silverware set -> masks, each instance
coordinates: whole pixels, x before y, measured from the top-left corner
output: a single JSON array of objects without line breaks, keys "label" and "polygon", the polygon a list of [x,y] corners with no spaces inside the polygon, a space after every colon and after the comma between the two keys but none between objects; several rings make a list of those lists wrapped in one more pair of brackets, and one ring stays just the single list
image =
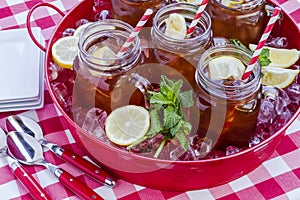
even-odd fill
[{"label": "silverware set", "polygon": [[79,197],[83,199],[90,199],[94,200],[103,198],[72,175],[59,167],[46,161],[43,155],[43,147],[47,148],[56,155],[62,159],[78,168],[91,177],[109,187],[114,187],[116,183],[110,176],[109,174],[99,167],[78,155],[74,154],[74,153],[62,148],[56,144],[48,142],[43,136],[43,132],[38,123],[31,119],[26,117],[13,115],[8,117],[5,123],[7,134],[0,127],[0,157],[4,157],[15,175],[29,191],[33,198],[37,200],[41,199],[45,200],[49,200],[51,199],[38,182],[30,174],[22,164],[29,165],[41,165],[47,168],[63,185],[74,193]]}]

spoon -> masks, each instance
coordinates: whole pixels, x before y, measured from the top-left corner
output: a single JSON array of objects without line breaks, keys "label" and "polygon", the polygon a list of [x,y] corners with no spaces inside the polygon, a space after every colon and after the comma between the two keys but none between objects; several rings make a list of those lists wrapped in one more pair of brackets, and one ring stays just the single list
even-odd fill
[{"label": "spoon", "polygon": [[29,135],[21,132],[13,131],[8,133],[7,138],[7,145],[8,149],[12,156],[22,163],[30,165],[41,165],[45,167],[53,174],[68,188],[81,198],[85,200],[92,200],[103,199],[95,192],[82,183],[77,179],[73,176],[67,172],[53,164],[49,163],[44,159],[42,147],[36,139]]},{"label": "spoon", "polygon": [[51,200],[51,199],[41,186],[27,170],[16,160],[7,154],[6,134],[0,127],[0,156],[6,159],[6,160],[10,167],[13,171],[14,174],[29,191],[30,194],[34,199],[39,200]]},{"label": "spoon", "polygon": [[90,162],[78,155],[74,153],[62,148],[56,144],[51,143],[46,141],[43,135],[43,132],[41,128],[38,123],[31,119],[23,116],[12,115],[7,118],[6,123],[6,127],[7,131],[17,131],[26,133],[36,138],[41,145],[46,147],[59,157],[68,162],[72,164],[90,176],[104,184],[111,187],[114,187],[116,183],[104,170]]}]

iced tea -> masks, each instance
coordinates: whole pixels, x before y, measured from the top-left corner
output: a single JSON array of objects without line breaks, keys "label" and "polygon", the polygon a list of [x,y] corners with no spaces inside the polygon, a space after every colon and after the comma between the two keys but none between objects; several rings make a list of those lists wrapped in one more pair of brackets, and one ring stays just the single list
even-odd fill
[{"label": "iced tea", "polygon": [[222,56],[231,56],[237,58],[246,66],[249,62],[252,53],[247,50],[234,45],[227,45],[225,46],[219,46],[211,48],[203,54],[199,62],[196,74],[196,79],[200,87],[199,97],[200,121],[200,126],[198,130],[198,134],[208,138],[212,139],[212,145],[215,150],[225,151],[227,146],[234,146],[240,148],[247,147],[250,138],[255,131],[257,118],[260,106],[260,91],[261,87],[260,76],[260,65],[257,63],[248,81],[246,82],[240,80],[236,80],[232,77],[225,80],[212,80],[209,76],[208,67],[208,63],[212,60]]},{"label": "iced tea", "polygon": [[[243,2],[235,5],[223,5],[220,0],[210,0],[207,6],[207,11],[211,17],[212,21],[212,27],[214,35],[215,36],[223,37],[231,39],[239,39],[243,43],[248,46],[249,43],[253,43],[256,44],[259,40],[261,34],[264,27],[264,23],[266,15],[265,10],[264,12],[265,4],[264,0],[247,0],[235,1],[238,2]],[[235,2],[234,0],[230,2]]]},{"label": "iced tea", "polygon": [[195,65],[198,61],[202,53],[210,46],[212,39],[211,20],[209,15],[205,12],[202,14],[200,19],[195,28],[194,32],[189,36],[183,39],[178,39],[169,37],[165,35],[166,25],[166,21],[172,13],[182,15],[185,20],[187,28],[189,26],[193,19],[196,14],[198,7],[194,5],[186,3],[178,3],[174,4],[168,5],[159,10],[156,14],[153,20],[152,37],[152,41],[155,48],[165,49],[167,51],[172,52],[181,56],[188,60]]},{"label": "iced tea", "polygon": [[[138,23],[139,20],[147,9],[151,9],[155,12],[160,8],[164,6],[167,3],[163,0],[112,0],[112,7],[113,17],[120,20],[124,21],[134,26]],[[149,20],[147,23],[151,27],[153,15]]]},{"label": "iced tea", "polygon": [[[111,106],[111,92],[114,88],[118,80],[122,78],[124,73],[143,62],[140,46],[140,41],[138,37],[135,38],[133,42],[124,55],[120,57],[116,57],[116,55],[126,40],[133,29],[129,24],[118,20],[104,20],[95,23],[87,27],[80,37],[79,42],[79,52],[77,57],[74,62],[74,68],[76,72],[73,100],[76,106],[88,108],[98,107],[110,113],[112,109]],[[100,26],[102,30],[98,30]]]}]

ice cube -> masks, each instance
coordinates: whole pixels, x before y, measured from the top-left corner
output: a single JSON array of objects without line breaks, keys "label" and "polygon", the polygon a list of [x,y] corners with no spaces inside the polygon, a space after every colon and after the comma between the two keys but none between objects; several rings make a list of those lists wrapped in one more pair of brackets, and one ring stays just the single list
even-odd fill
[{"label": "ice cube", "polygon": [[234,154],[240,152],[240,149],[234,146],[228,146],[226,149],[226,155],[229,155]]},{"label": "ice cube", "polygon": [[275,113],[275,107],[272,102],[271,102],[268,100],[263,100],[261,103],[260,110],[258,116],[258,120],[260,123],[264,123],[271,122],[271,121],[274,117]]},{"label": "ice cube", "polygon": [[102,140],[104,142],[109,143],[109,141],[105,134],[104,127],[105,121],[107,117],[107,113],[104,111],[98,108],[91,108],[87,113],[84,121],[82,127],[84,129],[89,133],[97,138]]},{"label": "ice cube", "polygon": [[89,23],[89,20],[85,19],[78,19],[80,20],[76,21],[76,23],[75,23],[77,28],[82,25],[87,24],[85,23]]},{"label": "ice cube", "polygon": [[75,29],[73,28],[67,28],[63,31],[62,36],[63,37],[72,36],[75,31]]},{"label": "ice cube", "polygon": [[261,141],[259,137],[257,136],[255,136],[251,138],[249,142],[249,147],[255,146],[256,145],[260,143]]}]

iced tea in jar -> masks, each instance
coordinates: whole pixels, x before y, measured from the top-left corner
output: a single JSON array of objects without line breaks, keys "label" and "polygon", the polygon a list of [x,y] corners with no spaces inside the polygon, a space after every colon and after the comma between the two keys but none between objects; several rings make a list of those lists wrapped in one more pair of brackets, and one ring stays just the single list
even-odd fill
[{"label": "iced tea in jar", "polygon": [[[141,56],[140,41],[139,37],[136,37],[125,53],[121,56],[116,56],[124,43],[129,36],[133,29],[133,27],[126,23],[118,20],[111,19],[95,22],[88,26],[81,34],[79,38],[79,52],[77,57],[74,62],[74,69],[76,72],[75,86],[73,98],[76,106],[88,108],[97,107],[109,113],[112,111],[112,98],[111,93],[118,85],[117,83],[122,79],[129,81],[130,77],[126,76],[123,76],[127,71],[134,68],[143,62],[143,57]],[[113,98],[121,98],[122,93],[117,94]],[[124,102],[124,104],[128,104],[128,102]]]},{"label": "iced tea in jar", "polygon": [[199,86],[198,99],[198,106],[200,110],[200,120],[198,134],[201,138],[208,138],[212,140],[212,148],[216,150],[225,152],[227,147],[232,146],[239,148],[247,148],[251,137],[255,132],[256,124],[260,106],[261,87],[260,64],[256,63],[249,79],[246,81],[241,80],[244,71],[251,57],[251,52],[245,49],[235,45],[226,45],[224,46],[217,46],[209,49],[202,55],[197,68],[195,77]]},{"label": "iced tea in jar", "polygon": [[[166,4],[166,0],[111,0],[112,6],[112,10],[114,18],[117,19],[124,21],[134,26],[138,23],[139,20],[147,9],[151,9],[155,12]],[[152,16],[147,23],[147,24],[151,25],[152,21]]]},{"label": "iced tea in jar", "polygon": [[178,55],[183,57],[191,63],[196,65],[201,55],[210,45],[212,40],[211,19],[207,12],[204,11],[192,34],[188,35],[186,34],[187,30],[198,10],[198,6],[186,3],[174,3],[176,4],[171,4],[164,7],[159,10],[154,17],[152,31],[151,30],[152,41],[154,48],[161,49]]},{"label": "iced tea in jar", "polygon": [[215,36],[219,37],[220,36],[225,37],[231,39],[239,39],[243,44],[247,45],[250,43],[257,43],[263,30],[264,20],[266,16],[265,7],[265,0],[231,0],[227,1],[223,0],[210,0],[208,4],[206,9],[211,17],[212,21],[212,28]]}]

